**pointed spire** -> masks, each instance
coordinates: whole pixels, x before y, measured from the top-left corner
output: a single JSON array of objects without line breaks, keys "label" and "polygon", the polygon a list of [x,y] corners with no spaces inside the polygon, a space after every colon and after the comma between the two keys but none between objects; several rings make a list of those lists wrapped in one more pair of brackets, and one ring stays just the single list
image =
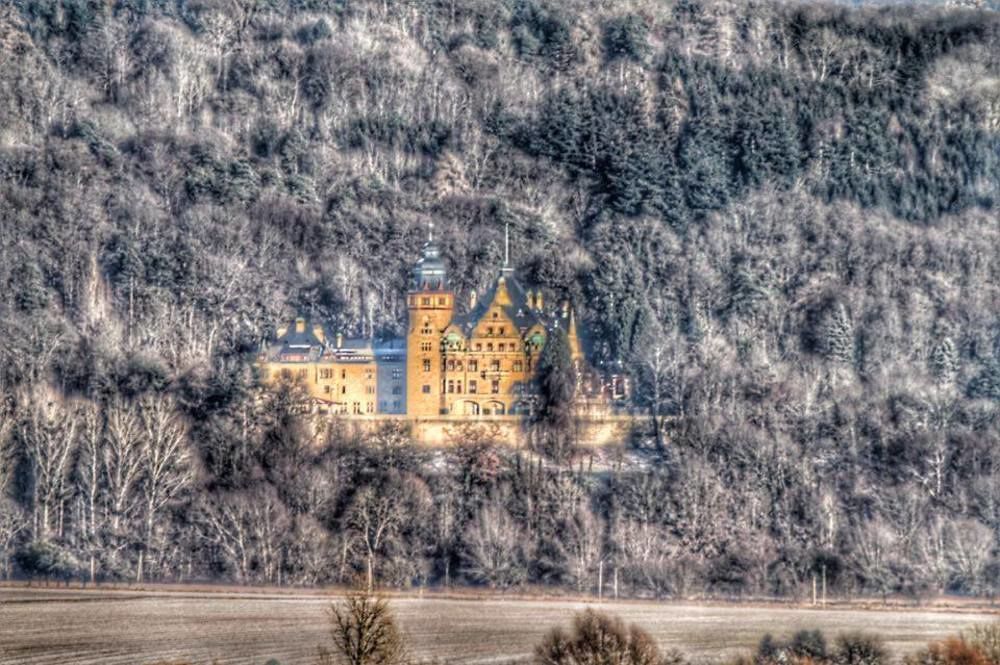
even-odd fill
[{"label": "pointed spire", "polygon": [[503,273],[508,273],[513,271],[513,269],[510,265],[510,243],[509,222],[505,222],[505,232],[504,255],[503,265],[501,271]]},{"label": "pointed spire", "polygon": [[505,222],[505,244],[504,267],[509,266],[509,249],[510,245],[509,240],[509,222]]},{"label": "pointed spire", "polygon": [[578,334],[575,317],[575,310],[569,306],[569,321],[567,335],[571,353],[571,358],[575,361],[581,359],[583,355],[580,340]]}]

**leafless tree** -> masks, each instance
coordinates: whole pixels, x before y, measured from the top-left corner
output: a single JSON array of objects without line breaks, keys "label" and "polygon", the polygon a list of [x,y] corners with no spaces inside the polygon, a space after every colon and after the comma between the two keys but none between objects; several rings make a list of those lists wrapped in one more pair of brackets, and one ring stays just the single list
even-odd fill
[{"label": "leafless tree", "polygon": [[348,665],[400,665],[408,661],[402,634],[397,625],[387,599],[364,592],[355,592],[347,595],[341,602],[333,604],[331,611],[331,635],[335,651],[339,658],[332,657],[328,652],[320,651],[324,663],[344,662]]},{"label": "leafless tree", "polygon": [[68,482],[72,467],[72,456],[77,444],[77,419],[73,409],[66,404],[61,396],[51,391],[37,390],[31,397],[31,405],[26,404],[28,415],[22,426],[21,436],[32,471],[34,516],[33,521],[35,538],[45,539],[62,533],[64,504],[70,490]]},{"label": "leafless tree", "polygon": [[142,473],[140,486],[143,508],[143,535],[136,573],[136,580],[142,582],[145,554],[152,544],[154,531],[161,516],[162,509],[173,500],[190,484],[194,477],[191,452],[188,446],[185,428],[179,419],[170,400],[162,397],[146,397],[138,403],[142,433],[142,437],[139,455]]},{"label": "leafless tree", "polygon": [[502,504],[495,500],[486,505],[479,511],[475,520],[466,531],[464,539],[465,547],[464,556],[466,573],[473,579],[487,584],[493,588],[505,589],[520,584],[526,579],[527,573],[525,558],[525,535]]},{"label": "leafless tree", "polygon": [[635,625],[628,626],[619,618],[588,609],[574,617],[572,628],[569,632],[560,627],[552,630],[536,648],[533,662],[537,665],[589,665],[595,663],[613,663],[617,665],[662,665],[665,661],[654,640],[646,631]]},{"label": "leafless tree", "polygon": [[142,424],[136,410],[126,401],[119,399],[112,402],[106,409],[105,443],[102,452],[104,488],[107,494],[108,524],[109,529],[108,540],[105,544],[105,555],[115,560],[125,548],[133,543],[132,529],[140,509],[140,498],[138,494],[138,487],[141,480],[143,466],[142,451]]},{"label": "leafless tree", "polygon": [[4,579],[9,579],[11,570],[10,565],[10,560],[14,545],[19,535],[28,528],[29,522],[23,510],[15,502],[0,494],[0,573]]},{"label": "leafless tree", "polygon": [[355,498],[348,515],[348,524],[364,548],[367,588],[370,593],[374,588],[376,562],[387,543],[395,534],[403,517],[400,507],[399,497],[393,496],[388,492],[381,492],[370,486],[361,489]]}]

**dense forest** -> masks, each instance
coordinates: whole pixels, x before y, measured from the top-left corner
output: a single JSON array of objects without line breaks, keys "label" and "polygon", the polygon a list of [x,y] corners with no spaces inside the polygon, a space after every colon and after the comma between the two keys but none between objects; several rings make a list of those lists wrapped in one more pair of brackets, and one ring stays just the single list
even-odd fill
[{"label": "dense forest", "polygon": [[[360,576],[381,585],[472,584],[501,588],[540,583],[591,592],[601,569],[628,594],[804,594],[820,573],[834,594],[996,593],[1000,578],[1000,18],[984,10],[871,8],[750,1],[408,0],[14,0],[0,5],[0,570],[9,575],[134,581],[215,579],[272,584],[347,583]],[[254,352],[280,321],[303,311],[348,334],[398,334],[405,313],[401,296],[428,222],[434,223],[462,301],[496,274],[509,224],[514,263],[554,304],[570,297],[580,314],[592,363],[619,363],[634,377],[637,406],[664,420],[665,437],[638,436],[595,467],[587,457],[537,455],[496,446],[488,429],[465,428],[448,451],[421,450],[395,426],[361,440],[331,423],[312,423],[296,409],[295,391],[263,392],[253,373]]]}]

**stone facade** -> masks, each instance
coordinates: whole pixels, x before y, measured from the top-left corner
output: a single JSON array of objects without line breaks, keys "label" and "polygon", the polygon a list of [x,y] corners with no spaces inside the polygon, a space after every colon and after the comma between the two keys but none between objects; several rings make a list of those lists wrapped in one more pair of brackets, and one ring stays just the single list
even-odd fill
[{"label": "stone facade", "polygon": [[629,384],[622,374],[596,372],[586,362],[574,315],[569,305],[547,312],[541,291],[525,290],[506,263],[483,298],[472,293],[467,306],[459,310],[438,245],[429,239],[413,269],[406,299],[408,315],[405,339],[378,340],[331,337],[321,325],[298,318],[292,325],[279,329],[275,342],[262,348],[258,362],[264,382],[294,379],[302,382],[318,411],[355,417],[402,416],[414,422],[443,419],[454,421],[501,418],[515,422],[532,411],[537,400],[533,383],[547,338],[558,329],[565,329],[578,380],[578,390],[581,412],[593,419],[612,414],[614,404],[627,401]]}]

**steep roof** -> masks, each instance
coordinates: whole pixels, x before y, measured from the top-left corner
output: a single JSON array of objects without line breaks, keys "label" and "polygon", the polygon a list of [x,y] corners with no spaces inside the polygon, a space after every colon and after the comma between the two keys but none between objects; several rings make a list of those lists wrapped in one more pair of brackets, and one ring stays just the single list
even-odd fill
[{"label": "steep roof", "polygon": [[519,329],[527,329],[536,324],[546,326],[541,314],[531,306],[527,294],[510,269],[504,269],[484,297],[478,300],[476,306],[470,311],[453,319],[452,324],[459,326],[465,336],[470,335],[476,326],[486,315],[494,303],[498,304]]}]

